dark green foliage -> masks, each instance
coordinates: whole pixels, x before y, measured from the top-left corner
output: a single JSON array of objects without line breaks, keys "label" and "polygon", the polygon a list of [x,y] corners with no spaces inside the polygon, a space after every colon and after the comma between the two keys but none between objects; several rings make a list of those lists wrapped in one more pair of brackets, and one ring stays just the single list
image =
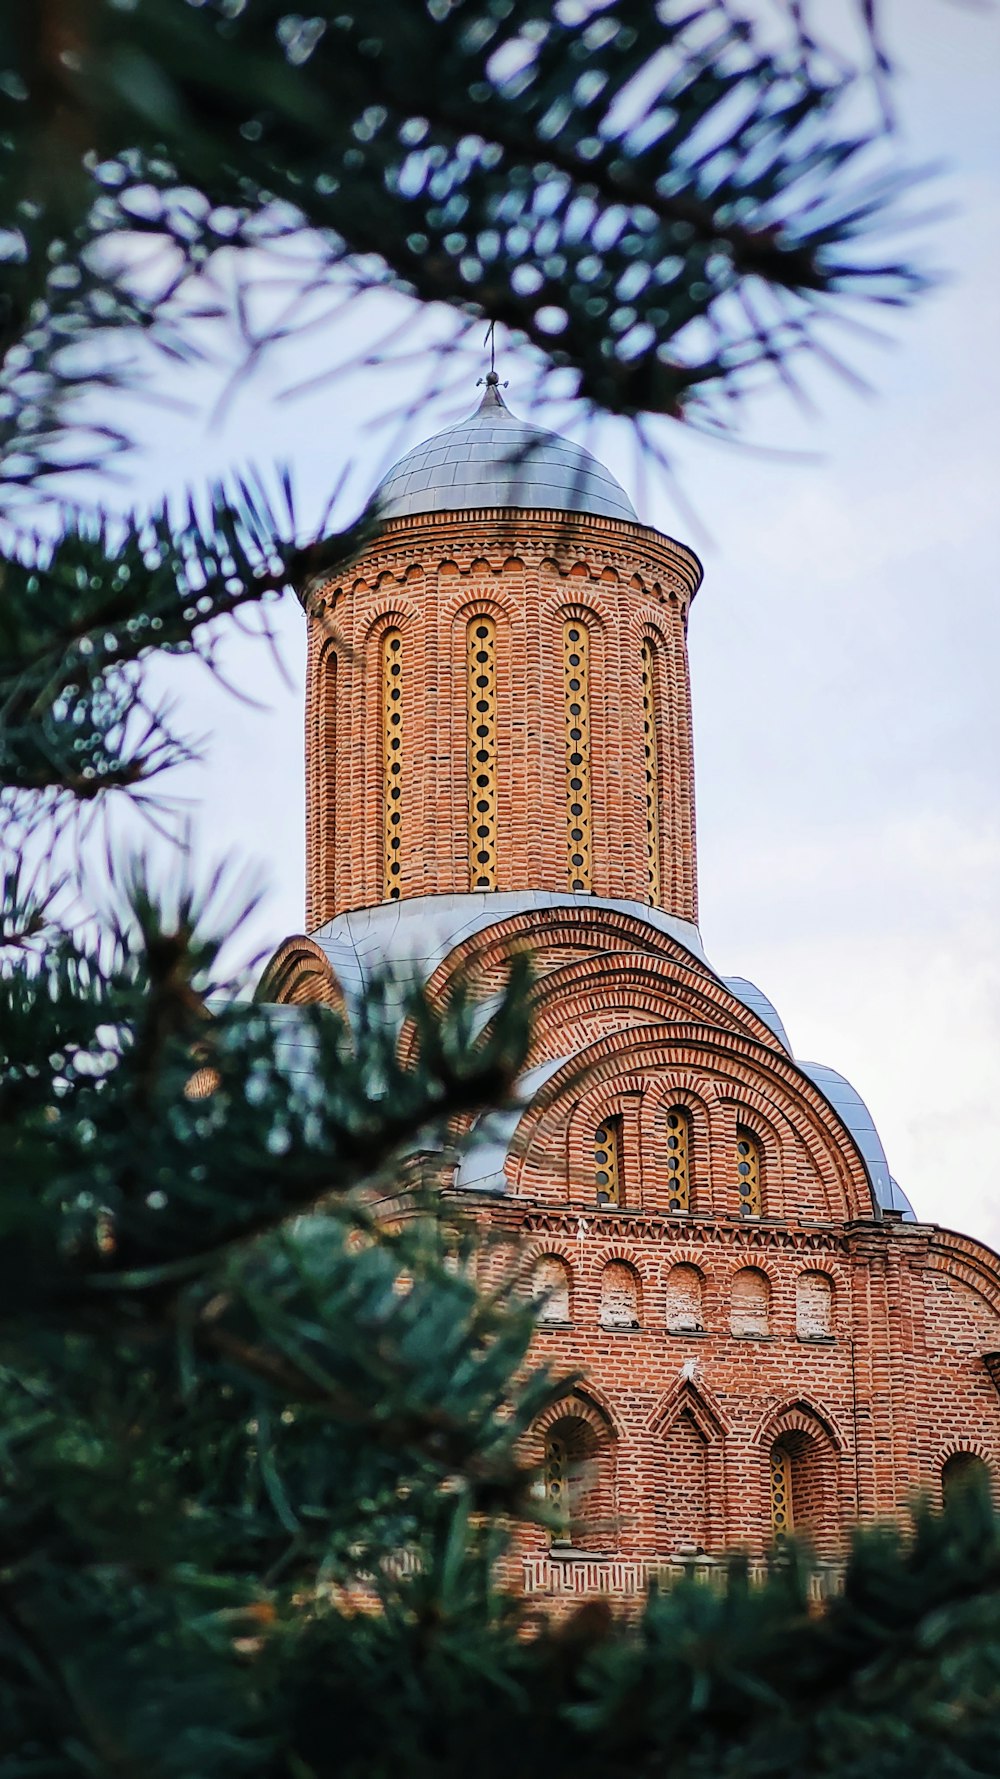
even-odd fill
[{"label": "dark green foliage", "polygon": [[341,294],[385,286],[509,324],[553,365],[572,368],[581,395],[615,412],[689,415],[727,426],[733,398],[773,371],[789,377],[802,346],[826,350],[817,325],[858,297],[898,303],[922,286],[921,275],[887,245],[900,181],[871,150],[885,130],[877,99],[856,112],[861,76],[818,42],[807,8],[762,7],[759,25],[725,0],[696,5],[552,4],[545,0],[321,0],[301,14],[277,0],[43,0],[35,7],[5,8],[0,40],[0,335],[10,402],[2,437],[10,477],[64,464],[70,445],[46,434],[46,404],[94,368],[72,345],[139,326],[176,356],[197,350],[191,317],[219,311],[220,294],[194,278],[223,250],[281,246],[307,227],[317,233],[297,294],[292,262],[280,267],[286,290],[277,310],[253,301],[253,273],[241,317],[250,362],[268,339],[295,331],[306,294],[342,267]]}]

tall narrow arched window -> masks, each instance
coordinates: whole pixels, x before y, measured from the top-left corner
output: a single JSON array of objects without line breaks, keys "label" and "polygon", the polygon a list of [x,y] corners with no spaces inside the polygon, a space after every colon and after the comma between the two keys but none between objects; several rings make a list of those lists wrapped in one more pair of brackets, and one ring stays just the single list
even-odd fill
[{"label": "tall narrow arched window", "polygon": [[383,779],[383,899],[398,899],[401,893],[403,805],[403,659],[402,638],[398,628],[386,630],[382,638],[380,654],[381,670],[382,761]]},{"label": "tall narrow arched window", "polygon": [[551,1539],[553,1544],[570,1544],[571,1535],[569,1456],[564,1438],[550,1434],[546,1442],[545,1467],[545,1488],[546,1502],[551,1520]]},{"label": "tall narrow arched window", "polygon": [[775,1540],[787,1538],[794,1528],[792,1488],[792,1466],[790,1453],[783,1444],[777,1443],[771,1449],[769,1463],[771,1527]]},{"label": "tall narrow arched window", "polygon": [[317,664],[313,711],[312,758],[309,763],[312,793],[315,800],[314,828],[316,849],[310,862],[310,899],[318,898],[314,911],[317,916],[316,924],[323,924],[333,913],[336,836],[336,712],[338,659],[329,641],[323,647]]},{"label": "tall narrow arched window", "polygon": [[674,1107],[668,1112],[666,1120],[666,1161],[668,1176],[668,1209],[673,1212],[687,1212],[690,1208],[689,1152],[689,1123],[687,1113],[680,1107]]},{"label": "tall narrow arched window", "polygon": [[492,619],[480,615],[472,620],[467,629],[467,709],[470,883],[473,889],[495,889],[497,873],[497,745],[495,625]]},{"label": "tall narrow arched window", "polygon": [[564,624],[564,698],[566,754],[568,881],[570,890],[588,892],[592,890],[592,820],[591,797],[589,681],[589,636],[586,626],[574,619]]},{"label": "tall narrow arched window", "polygon": [[738,1201],[740,1215],[744,1217],[759,1217],[762,1213],[761,1164],[761,1152],[759,1142],[747,1128],[738,1125],[736,1135],[736,1166],[738,1186]]},{"label": "tall narrow arched window", "polygon": [[594,1143],[595,1177],[597,1200],[600,1205],[618,1206],[622,1203],[621,1122],[620,1117],[614,1116],[605,1119],[595,1132]]},{"label": "tall narrow arched window", "polygon": [[941,1476],[942,1498],[944,1505],[950,1505],[967,1493],[988,1492],[989,1480],[989,1468],[985,1461],[974,1453],[958,1452],[951,1455],[942,1466]]},{"label": "tall narrow arched window", "polygon": [[643,718],[646,808],[647,852],[650,902],[658,907],[661,901],[660,779],[658,721],[657,663],[653,643],[647,639],[643,641],[641,655],[642,667]]}]

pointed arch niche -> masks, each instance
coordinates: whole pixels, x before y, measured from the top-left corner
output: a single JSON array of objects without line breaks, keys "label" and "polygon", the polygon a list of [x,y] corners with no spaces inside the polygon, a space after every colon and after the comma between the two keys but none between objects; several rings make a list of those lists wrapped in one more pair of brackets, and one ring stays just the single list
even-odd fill
[{"label": "pointed arch niche", "polygon": [[657,1555],[676,1559],[719,1553],[725,1544],[724,1521],[725,1485],[724,1464],[725,1428],[720,1414],[710,1396],[691,1378],[685,1377],[654,1418],[654,1429],[660,1436],[653,1481],[654,1532]]}]

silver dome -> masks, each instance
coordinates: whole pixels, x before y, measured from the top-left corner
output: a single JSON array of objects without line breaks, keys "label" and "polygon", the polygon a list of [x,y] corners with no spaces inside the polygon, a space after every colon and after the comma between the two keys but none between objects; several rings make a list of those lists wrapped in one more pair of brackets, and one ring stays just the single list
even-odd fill
[{"label": "silver dome", "polygon": [[385,518],[476,508],[524,508],[586,513],[637,522],[635,510],[617,480],[587,450],[547,430],[522,422],[506,408],[494,374],[490,373],[481,405],[474,415],[438,433],[406,454],[389,472],[375,492]]}]

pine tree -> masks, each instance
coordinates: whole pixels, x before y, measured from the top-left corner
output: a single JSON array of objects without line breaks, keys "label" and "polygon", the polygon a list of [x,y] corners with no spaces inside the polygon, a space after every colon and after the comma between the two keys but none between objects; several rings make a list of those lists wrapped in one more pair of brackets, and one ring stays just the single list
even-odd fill
[{"label": "pine tree", "polygon": [[[162,352],[195,352],[203,270],[219,252],[260,255],[312,230],[313,266],[351,292],[387,286],[452,308],[458,329],[502,319],[595,405],[722,426],[761,376],[788,376],[854,300],[905,301],[922,275],[883,251],[900,177],[881,170],[882,100],[867,131],[842,121],[873,73],[836,62],[793,7],[768,44],[723,1],[680,11],[521,0],[375,0],[291,14],[265,0],[40,0],[0,18],[0,454],[5,492],[0,631],[0,815],[6,856],[0,942],[0,1773],[4,1779],[432,1774],[754,1775],[963,1776],[1000,1771],[1000,1539],[987,1503],[971,1495],[947,1516],[920,1509],[912,1536],[870,1531],[857,1540],[843,1595],[819,1618],[807,1609],[805,1559],[791,1552],[760,1590],[736,1566],[721,1593],[690,1586],[656,1598],[631,1629],[593,1605],[556,1631],[532,1625],[496,1585],[497,1562],[511,1518],[540,1512],[521,1455],[523,1432],[570,1384],[535,1367],[515,1254],[492,1294],[480,1291],[471,1232],[421,1193],[415,1156],[514,1093],[528,1043],[524,977],[515,974],[485,1030],[460,994],[443,1010],[408,983],[376,982],[348,1026],[322,1008],[266,1009],[226,965],[240,922],[224,877],[202,890],[153,882],[141,861],[116,862],[113,902],[87,908],[61,868],[114,799],[148,800],[190,747],[148,688],[152,660],[202,648],[235,613],[347,563],[379,519],[307,541],[255,482],[194,493],[190,510],[119,518],[37,503],[129,440],[94,422],[95,398],[121,374],[116,345],[139,329]],[[402,1024],[415,1032],[414,1063],[398,1063]]]}]

